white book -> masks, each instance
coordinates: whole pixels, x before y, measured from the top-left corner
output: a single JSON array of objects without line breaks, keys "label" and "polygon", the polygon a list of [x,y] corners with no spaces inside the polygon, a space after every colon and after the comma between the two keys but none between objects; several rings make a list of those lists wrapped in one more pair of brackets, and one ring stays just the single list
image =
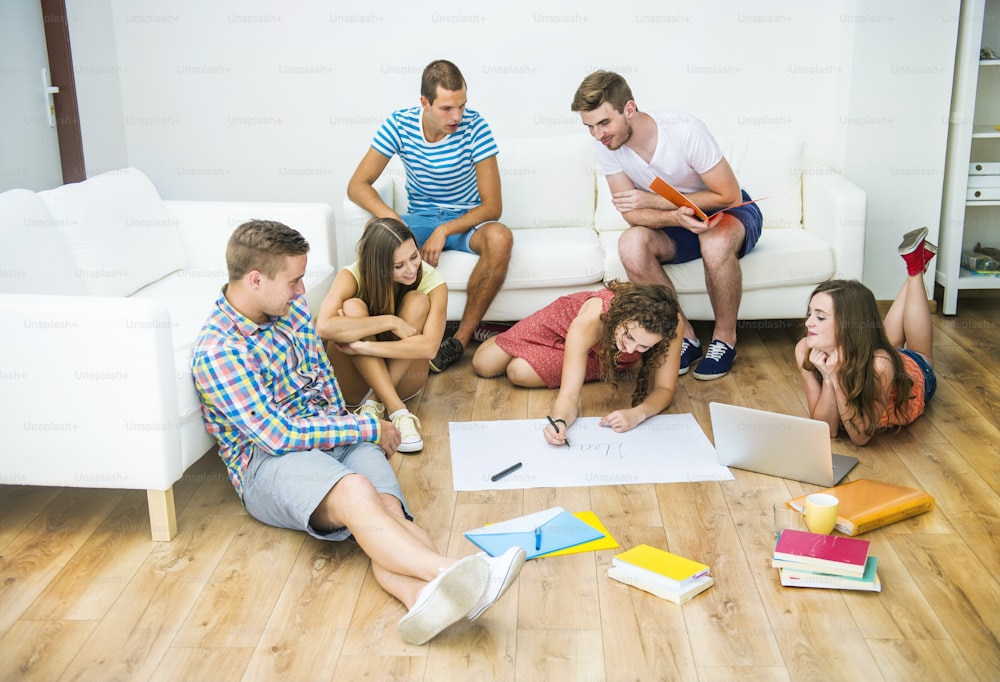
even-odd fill
[{"label": "white book", "polygon": [[640,573],[625,571],[618,567],[611,567],[608,571],[609,577],[624,584],[632,586],[677,604],[682,604],[714,585],[714,578],[710,575],[703,575],[680,591],[665,589],[662,584],[648,578]]}]

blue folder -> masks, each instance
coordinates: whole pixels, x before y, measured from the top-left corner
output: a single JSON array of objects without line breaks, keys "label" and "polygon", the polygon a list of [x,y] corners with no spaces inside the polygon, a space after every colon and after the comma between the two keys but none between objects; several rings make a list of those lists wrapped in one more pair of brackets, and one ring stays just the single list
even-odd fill
[{"label": "blue folder", "polygon": [[550,509],[468,531],[463,534],[472,542],[492,556],[498,556],[511,547],[518,546],[526,550],[528,559],[598,539],[603,538],[605,534],[582,521],[561,507],[555,507]]}]

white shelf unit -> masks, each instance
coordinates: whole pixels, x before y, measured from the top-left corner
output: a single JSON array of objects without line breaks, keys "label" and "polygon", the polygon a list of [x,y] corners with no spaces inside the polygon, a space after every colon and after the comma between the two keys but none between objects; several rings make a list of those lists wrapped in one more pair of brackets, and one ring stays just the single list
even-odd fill
[{"label": "white shelf unit", "polygon": [[960,262],[962,250],[971,250],[977,243],[1000,248],[1000,200],[973,200],[968,198],[968,181],[971,162],[1000,162],[1000,108],[1000,59],[980,59],[981,49],[985,47],[1000,53],[1000,0],[963,0],[961,6],[942,204],[939,252],[936,262],[935,281],[943,287],[942,312],[948,316],[957,313],[958,292],[964,289],[1000,289],[1000,277],[962,275]]}]

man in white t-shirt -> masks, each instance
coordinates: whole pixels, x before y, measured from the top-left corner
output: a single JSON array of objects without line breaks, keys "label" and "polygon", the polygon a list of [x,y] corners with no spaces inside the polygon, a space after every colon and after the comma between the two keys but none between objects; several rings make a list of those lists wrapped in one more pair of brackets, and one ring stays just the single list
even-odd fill
[{"label": "man in white t-shirt", "polygon": [[[505,280],[513,243],[511,231],[499,221],[502,209],[500,176],[496,157],[498,150],[485,118],[467,107],[467,85],[457,66],[445,60],[436,60],[423,69],[420,105],[395,111],[386,119],[347,185],[348,198],[377,217],[400,219],[416,236],[423,260],[436,268],[442,250],[460,250],[480,256],[468,279],[466,307],[454,335],[445,337],[435,358],[430,361],[430,368],[438,373],[461,358],[476,329]],[[405,166],[409,213],[400,216],[380,198],[373,186],[394,154],[399,156]]]},{"label": "man in white t-shirt", "polygon": [[[666,263],[680,263],[702,258],[707,288],[716,319],[712,339],[693,376],[706,381],[727,375],[736,356],[736,323],[742,292],[742,277],[739,259],[753,248],[761,235],[762,215],[755,204],[738,205],[750,201],[710,132],[698,118],[678,110],[655,115],[639,111],[625,78],[610,71],[597,71],[584,78],[573,99],[571,109],[578,112],[597,144],[597,172],[607,178],[614,204],[631,227],[619,237],[618,252],[631,282],[673,285],[661,266]],[[691,324],[682,311],[684,337],[679,374],[684,375],[702,356],[701,346]],[[650,189],[650,184],[659,176],[710,216],[702,222],[690,207],[678,207]],[[712,213],[731,206],[725,213]]]}]

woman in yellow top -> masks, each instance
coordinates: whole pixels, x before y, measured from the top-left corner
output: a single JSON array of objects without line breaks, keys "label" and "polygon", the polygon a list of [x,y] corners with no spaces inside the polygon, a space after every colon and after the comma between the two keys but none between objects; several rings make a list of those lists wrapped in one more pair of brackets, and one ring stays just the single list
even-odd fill
[{"label": "woman in yellow top", "polygon": [[937,249],[925,241],[927,227],[906,233],[898,249],[907,265],[908,275],[883,321],[879,315],[873,293],[860,282],[853,280],[833,280],[820,284],[811,295],[805,324],[807,335],[797,343],[795,350],[811,418],[828,422],[832,438],[836,437],[842,425],[853,443],[864,446],[878,430],[906,425],[919,417],[936,389],[932,352],[932,325],[923,278],[927,266]]},{"label": "woman in yellow top", "polygon": [[391,218],[375,218],[369,221],[357,246],[359,260],[338,272],[316,318],[317,332],[327,342],[327,351],[348,404],[362,403],[359,410],[381,418],[385,413],[400,432],[401,442],[398,451],[408,454],[420,451],[423,446],[418,418],[407,409],[404,401],[414,397],[425,385],[431,359],[436,355],[444,333],[447,308],[447,287],[441,275],[431,266],[423,262],[413,234],[401,221]]}]

